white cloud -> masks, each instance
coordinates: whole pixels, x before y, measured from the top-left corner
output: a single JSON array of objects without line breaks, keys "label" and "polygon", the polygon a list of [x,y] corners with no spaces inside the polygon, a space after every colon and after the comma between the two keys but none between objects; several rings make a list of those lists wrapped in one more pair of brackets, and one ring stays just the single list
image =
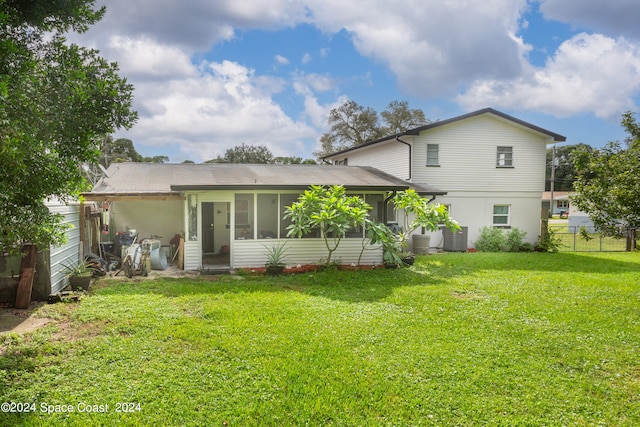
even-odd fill
[{"label": "white cloud", "polygon": [[456,1],[427,0],[420,2],[403,1],[391,3],[382,1],[374,2],[363,9],[360,4],[338,0],[320,0],[309,3],[315,23],[325,31],[338,31],[344,28],[350,32],[357,50],[362,54],[383,62],[392,70],[405,92],[420,97],[447,95],[472,78],[513,78],[521,72],[522,46],[514,42],[513,35],[517,32],[519,19],[526,6],[526,0]]},{"label": "white cloud", "polygon": [[592,35],[581,33],[564,42],[542,68],[528,66],[522,76],[511,80],[479,80],[457,98],[459,103],[469,109],[484,107],[488,105],[517,110],[536,110],[563,117],[592,111],[597,117],[607,119],[615,118],[623,111],[636,108],[633,98],[640,93],[640,48],[621,38],[615,39],[599,35]]},{"label": "white cloud", "polygon": [[205,63],[200,67],[203,71],[199,76],[167,82],[162,88],[153,83],[143,84],[141,90],[145,114],[131,132],[129,137],[135,140],[139,137],[148,145],[169,147],[178,143],[188,158],[198,161],[203,161],[224,153],[227,148],[243,143],[266,145],[277,155],[299,151],[303,140],[315,137],[315,131],[305,123],[292,120],[272,100],[273,90],[279,88],[279,83],[256,78],[253,71],[232,61]]},{"label": "white cloud", "polygon": [[280,65],[287,65],[290,63],[289,59],[281,55],[275,55],[275,61]]},{"label": "white cloud", "polygon": [[613,1],[591,0],[541,0],[540,9],[546,18],[567,23],[575,27],[602,32],[609,35],[621,35],[627,38],[640,39],[640,26],[637,21],[640,16],[640,2],[636,0],[617,0]]}]

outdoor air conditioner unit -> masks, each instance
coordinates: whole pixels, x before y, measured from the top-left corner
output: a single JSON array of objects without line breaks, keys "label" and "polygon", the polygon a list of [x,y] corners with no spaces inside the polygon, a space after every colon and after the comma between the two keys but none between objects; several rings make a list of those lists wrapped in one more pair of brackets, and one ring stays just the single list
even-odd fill
[{"label": "outdoor air conditioner unit", "polygon": [[454,232],[443,226],[442,231],[444,240],[443,247],[444,251],[449,252],[465,252],[468,247],[467,243],[468,237],[468,227],[460,227],[462,229]]}]

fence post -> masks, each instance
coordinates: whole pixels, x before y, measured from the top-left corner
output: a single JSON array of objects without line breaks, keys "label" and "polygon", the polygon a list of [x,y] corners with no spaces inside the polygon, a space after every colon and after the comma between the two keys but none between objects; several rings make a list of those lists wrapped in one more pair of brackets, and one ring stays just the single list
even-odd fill
[{"label": "fence post", "polygon": [[630,228],[627,228],[626,251],[632,251],[636,249],[636,228],[632,227],[628,227]]}]

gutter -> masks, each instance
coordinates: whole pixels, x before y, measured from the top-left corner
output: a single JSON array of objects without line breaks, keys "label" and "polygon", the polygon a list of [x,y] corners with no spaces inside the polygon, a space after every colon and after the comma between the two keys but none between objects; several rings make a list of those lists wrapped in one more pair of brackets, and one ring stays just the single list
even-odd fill
[{"label": "gutter", "polygon": [[409,181],[412,180],[412,145],[407,142],[400,139],[398,134],[395,138],[396,140],[397,141],[406,145],[409,147],[409,164],[408,162],[409,170],[409,177],[405,180]]}]

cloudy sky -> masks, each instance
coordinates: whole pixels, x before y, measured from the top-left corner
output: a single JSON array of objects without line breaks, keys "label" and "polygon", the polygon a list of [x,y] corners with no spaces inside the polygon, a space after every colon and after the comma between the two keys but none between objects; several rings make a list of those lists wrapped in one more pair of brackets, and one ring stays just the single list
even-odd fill
[{"label": "cloudy sky", "polygon": [[430,120],[442,120],[489,106],[566,136],[568,144],[585,143],[596,146],[625,137],[618,120],[624,111],[640,112],[640,25],[640,2],[636,0],[410,0],[184,0],[108,0],[106,17],[82,36],[69,39],[99,49],[106,58],[119,63],[123,76],[135,85],[135,107],[141,118],[131,131],[120,131],[116,136],[129,138],[143,155],[168,155],[172,163],[188,159],[200,162],[224,154],[226,149],[240,144],[265,145],[276,155],[311,157],[326,126],[326,113],[348,99],[381,112],[392,100],[409,101],[409,107],[422,109]]}]

